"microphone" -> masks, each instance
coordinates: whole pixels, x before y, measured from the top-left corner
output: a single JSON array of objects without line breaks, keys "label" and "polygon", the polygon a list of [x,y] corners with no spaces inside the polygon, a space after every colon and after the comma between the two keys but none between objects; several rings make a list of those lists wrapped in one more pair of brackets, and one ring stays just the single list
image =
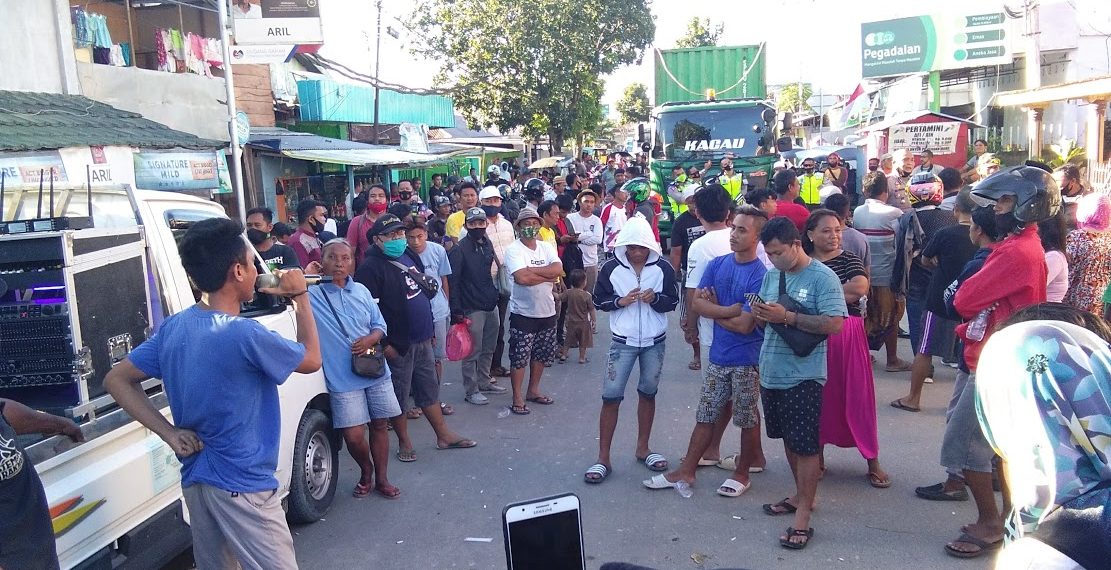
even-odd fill
[{"label": "microphone", "polygon": [[[280,279],[277,275],[271,274],[259,274],[256,280],[255,285],[256,290],[264,288],[275,288],[280,286]],[[324,275],[308,274],[304,276],[307,285],[317,285],[323,283],[333,283],[333,277],[329,275]]]}]

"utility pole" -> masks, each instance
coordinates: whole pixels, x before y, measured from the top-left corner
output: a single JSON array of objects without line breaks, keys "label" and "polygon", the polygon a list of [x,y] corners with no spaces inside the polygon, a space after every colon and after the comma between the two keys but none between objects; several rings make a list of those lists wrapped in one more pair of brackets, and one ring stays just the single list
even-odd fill
[{"label": "utility pole", "polygon": [[[1025,29],[1026,33],[1024,74],[1025,82],[1024,88],[1028,90],[1037,88],[1041,86],[1040,53],[1040,32],[1038,0],[1025,0]],[[1044,106],[1028,108],[1028,127],[1029,157],[1034,158],[1040,157],[1042,146],[1042,136],[1041,131]]]},{"label": "utility pole", "polygon": [[375,57],[375,73],[373,123],[373,144],[380,144],[379,132],[380,76],[380,57],[381,35],[382,0],[377,0],[376,4],[377,12],[376,46]]},{"label": "utility pole", "polygon": [[228,119],[227,123],[230,141],[232,159],[229,164],[232,174],[233,192],[235,193],[240,221],[246,225],[246,211],[243,184],[242,159],[242,149],[237,138],[237,131],[236,122],[237,113],[232,66],[232,61],[228,28],[229,21],[228,14],[228,0],[218,0],[218,22],[223,53]]}]

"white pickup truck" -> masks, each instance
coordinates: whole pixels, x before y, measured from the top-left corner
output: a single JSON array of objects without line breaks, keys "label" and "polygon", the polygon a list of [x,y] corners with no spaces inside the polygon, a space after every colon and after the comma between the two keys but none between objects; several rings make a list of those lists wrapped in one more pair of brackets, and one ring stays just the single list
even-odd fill
[{"label": "white pickup truck", "polygon": [[[132,419],[107,396],[82,390],[78,403],[64,411],[79,423],[87,441],[78,445],[58,436],[27,443],[27,452],[43,481],[53,522],[61,568],[158,568],[188,548],[190,539],[180,485],[179,463],[170,448],[157,436]],[[126,248],[138,245],[145,279],[149,320],[147,334],[155,330],[164,319],[193,305],[196,298],[179,259],[176,240],[197,220],[227,215],[218,203],[179,193],[130,190],[126,187],[95,188],[87,196],[85,188],[57,188],[51,201],[56,216],[86,216],[89,204],[92,208],[93,228],[55,232],[70,244],[118,237],[124,231],[134,242],[80,255],[70,250],[67,259],[76,270],[126,256]],[[331,426],[329,402],[322,371],[307,375],[295,374],[280,387],[281,446],[276,474],[291,522],[304,523],[319,520],[328,510],[335,494],[340,439]],[[293,307],[264,296],[261,303],[245,306],[242,314],[291,339],[296,339]],[[42,211],[37,187],[6,188],[0,220],[35,218]],[[5,256],[4,252],[16,252],[38,234],[32,232],[0,236],[0,276],[18,282],[19,254]],[[110,299],[120,291],[84,292],[70,300],[73,313],[87,307],[106,312],[95,300],[97,293]],[[169,418],[170,411],[159,380],[149,380],[144,386],[150,399]],[[6,386],[0,374],[0,397],[34,392],[35,388]],[[0,349],[0,371],[13,365],[17,348],[10,348],[7,356]],[[18,347],[17,342],[35,343],[33,338],[5,338],[8,347]],[[124,357],[131,342],[112,345],[114,350],[123,348],[111,361]],[[13,308],[12,298],[0,294],[0,310]],[[97,317],[85,308],[81,320]],[[103,378],[104,370],[94,370],[88,375]],[[128,299],[117,299],[118,306],[131,306]],[[74,358],[82,358],[79,345]]]}]

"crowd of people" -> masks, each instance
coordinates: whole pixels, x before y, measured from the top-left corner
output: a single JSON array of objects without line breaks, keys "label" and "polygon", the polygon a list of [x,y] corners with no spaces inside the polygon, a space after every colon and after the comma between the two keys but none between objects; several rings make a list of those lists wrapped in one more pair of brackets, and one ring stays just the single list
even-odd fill
[{"label": "crowd of people", "polygon": [[[1111,488],[1106,426],[1111,358],[1103,316],[1111,299],[1111,198],[1090,189],[1073,166],[1051,171],[1035,163],[1004,168],[977,143],[970,169],[941,168],[904,150],[892,153],[889,174],[879,160],[863,179],[861,197],[846,185],[845,167],[833,156],[817,184],[813,161],[777,167],[768,187],[749,191],[727,156],[713,177],[709,166],[675,169],[667,194],[676,208],[667,256],[660,245],[660,203],[638,166],[599,166],[594,175],[506,180],[495,165],[486,180],[434,178],[426,209],[408,180],[392,198],[381,184],[366,184],[353,202],[354,218],[330,230],[324,205],[307,199],[297,206],[295,228],[284,233],[265,207],[248,211],[246,234],[255,251],[245,248],[239,223],[222,219],[196,223],[179,244],[183,264],[202,300],[170,320],[109,374],[105,386],[129,413],[166,441],[180,457],[199,567],[218,567],[233,557],[246,567],[284,568],[296,565],[273,477],[277,456],[277,387],[291,373],[324,369],[334,422],[362,474],[351,493],[398,499],[403,492],[387,478],[392,429],[400,462],[419,460],[406,421],[426,417],[439,449],[468,449],[479,443],[451,429],[446,417],[458,412],[441,400],[448,327],[464,325],[474,346],[460,361],[464,401],[479,407],[504,394],[513,415],[556,403],[541,387],[545,370],[576,355],[579,365],[589,362],[602,311],[611,333],[600,381],[598,456],[582,475],[587,484],[602,484],[612,473],[611,448],[628,382],[638,370],[636,458],[652,473],[643,486],[689,494],[701,466],[717,465],[730,473],[714,491],[729,498],[746,494],[767,462],[759,428],[782,443],[797,488],[792,496],[762,506],[766,515],[792,517],[779,543],[787,549],[804,549],[815,535],[810,520],[824,466],[824,446],[858,448],[868,485],[883,489],[893,485],[880,460],[873,366],[909,375],[908,394],[889,403],[901,411],[920,412],[924,388],[935,375],[935,358],[958,369],[941,452],[945,481],[915,489],[927,501],[975,501],[979,517],[944,548],[954,557],[971,558],[999,549],[1006,535],[1027,555],[1087,560],[1108,555],[1106,544],[1077,543],[1066,535],[1079,527],[1108,530],[1106,520],[1067,515],[1066,510],[1106,506]],[[677,466],[650,444],[672,311],[703,381],[688,448]],[[238,315],[240,304],[255,296],[256,252],[281,281],[262,292],[291,299],[299,328],[297,340],[287,340]],[[173,413],[172,424],[150,405],[138,384],[150,376],[164,379]],[[17,431],[35,428],[68,433],[63,426],[27,421],[17,405],[0,403],[0,413]],[[739,452],[722,454],[722,438],[730,420],[742,430]],[[1001,402],[1018,401],[1058,414],[1024,417]],[[908,362],[897,355],[904,315],[914,358]],[[230,380],[219,394],[202,388],[211,376]],[[296,267],[331,280],[311,288]],[[1019,329],[1057,344],[1020,343]],[[1010,486],[1000,510],[992,485]],[[1055,478],[1051,493],[1032,488]],[[1033,447],[1016,433],[1036,432]],[[1053,466],[1053,452],[1074,462]]]}]

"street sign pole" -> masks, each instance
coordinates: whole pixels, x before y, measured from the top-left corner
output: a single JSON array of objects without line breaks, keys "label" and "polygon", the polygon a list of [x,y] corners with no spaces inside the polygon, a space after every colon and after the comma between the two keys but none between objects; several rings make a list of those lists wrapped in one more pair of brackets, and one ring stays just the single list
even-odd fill
[{"label": "street sign pole", "polygon": [[236,106],[229,34],[228,29],[229,22],[228,13],[228,0],[217,0],[218,10],[218,24],[223,53],[227,107],[227,126],[231,144],[232,156],[231,164],[233,193],[235,193],[239,217],[242,223],[246,224],[246,211],[243,186],[242,157],[242,149],[237,135]]}]

